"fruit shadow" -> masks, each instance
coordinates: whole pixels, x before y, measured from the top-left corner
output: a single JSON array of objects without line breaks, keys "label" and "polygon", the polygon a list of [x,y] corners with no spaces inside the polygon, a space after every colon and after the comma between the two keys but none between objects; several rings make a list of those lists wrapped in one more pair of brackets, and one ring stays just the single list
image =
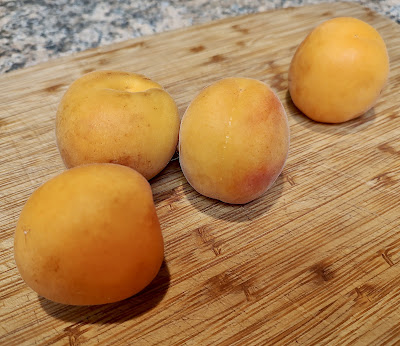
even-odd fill
[{"label": "fruit shadow", "polygon": [[293,102],[289,92],[287,89],[284,100],[284,104],[289,117],[295,121],[299,125],[315,132],[337,136],[342,136],[345,134],[360,132],[364,130],[370,126],[374,123],[376,119],[376,115],[374,107],[362,115],[354,119],[341,123],[334,124],[317,122],[309,118],[299,110]]},{"label": "fruit shadow", "polygon": [[119,302],[101,305],[85,306],[80,306],[66,305],[53,302],[45,298],[39,296],[38,298],[41,306],[47,314],[57,319],[67,322],[90,324],[102,324],[119,323],[136,318],[157,307],[164,297],[167,292],[170,285],[170,274],[167,263],[163,260],[159,273],[147,287],[137,294],[129,298]]},{"label": "fruit shadow", "polygon": [[202,213],[210,216],[216,219],[239,223],[255,220],[268,213],[268,212],[278,200],[282,194],[284,181],[283,174],[282,172],[273,184],[264,194],[252,201],[243,205],[229,204],[203,196],[196,191],[187,183],[187,187],[184,188],[185,197],[195,209]]}]

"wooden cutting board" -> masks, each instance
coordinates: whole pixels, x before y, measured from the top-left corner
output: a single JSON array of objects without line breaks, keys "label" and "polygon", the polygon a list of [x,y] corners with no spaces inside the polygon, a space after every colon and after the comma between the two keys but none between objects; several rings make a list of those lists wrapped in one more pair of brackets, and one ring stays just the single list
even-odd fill
[{"label": "wooden cutting board", "polygon": [[[332,344],[394,344],[400,340],[400,26],[391,21],[355,4],[337,3],[298,8],[291,8],[228,19],[194,27],[89,50],[72,56],[0,76],[0,345],[58,344],[155,345],[203,345]],[[286,108],[291,128],[291,149],[285,169],[270,191],[255,201],[242,206],[227,205],[201,196],[187,184],[176,159],[151,183],[156,206],[165,239],[165,261],[159,274],[152,284],[138,295],[116,304],[88,307],[63,306],[40,297],[25,285],[17,272],[13,257],[13,232],[20,212],[26,200],[37,187],[65,169],[55,146],[54,122],[57,105],[70,83],[85,73],[98,69],[117,69],[142,73],[164,85],[177,101],[181,116],[191,100],[201,88],[222,77],[241,76],[256,78],[268,83],[277,93]],[[339,125],[318,124],[307,119],[293,105],[287,91],[288,66],[297,46],[310,30],[323,21],[338,16],[353,16],[374,25],[386,41],[391,61],[390,79],[376,107],[358,119]]]}]

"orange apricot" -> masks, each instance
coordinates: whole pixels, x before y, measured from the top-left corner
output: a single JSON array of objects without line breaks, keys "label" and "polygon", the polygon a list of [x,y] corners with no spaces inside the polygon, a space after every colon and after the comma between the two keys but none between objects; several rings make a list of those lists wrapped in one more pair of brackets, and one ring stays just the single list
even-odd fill
[{"label": "orange apricot", "polygon": [[40,295],[56,302],[74,305],[91,305],[115,302],[129,297],[139,292],[151,282],[158,272],[163,260],[163,239],[153,200],[150,186],[146,179],[133,169],[121,165],[111,164],[89,164],[70,169],[46,182],[33,193],[22,210],[15,232],[14,254],[17,267],[26,284]]},{"label": "orange apricot", "polygon": [[349,17],[340,17],[326,21],[315,28],[298,47],[291,62],[289,72],[289,91],[294,104],[307,116],[315,121],[329,123],[341,123],[357,117],[368,111],[376,102],[387,80],[389,71],[389,59],[384,41],[377,31],[370,25],[360,20]]},{"label": "orange apricot", "polygon": [[190,104],[183,117],[181,124],[179,142],[179,157],[182,170],[186,178],[193,188],[203,195],[232,204],[244,204],[257,198],[270,188],[283,169],[289,151],[289,128],[285,111],[279,99],[265,83],[251,78],[226,78],[216,82],[201,91]]}]

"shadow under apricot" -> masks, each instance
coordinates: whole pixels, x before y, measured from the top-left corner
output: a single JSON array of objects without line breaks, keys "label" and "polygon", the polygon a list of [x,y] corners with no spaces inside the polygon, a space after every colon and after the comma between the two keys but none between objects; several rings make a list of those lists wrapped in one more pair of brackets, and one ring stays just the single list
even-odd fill
[{"label": "shadow under apricot", "polygon": [[193,189],[187,182],[188,188],[184,189],[186,199],[200,212],[216,219],[239,223],[254,220],[268,213],[268,212],[273,206],[282,194],[283,186],[283,174],[281,174],[270,188],[262,195],[256,199],[248,203],[241,205],[229,204],[203,196]]},{"label": "shadow under apricot", "polygon": [[167,263],[164,260],[159,272],[153,281],[143,290],[137,294],[129,298],[119,302],[101,305],[87,306],[75,306],[62,304],[53,302],[45,298],[39,296],[39,301],[41,306],[45,311],[49,315],[60,320],[67,322],[91,324],[102,324],[119,323],[136,318],[155,308],[162,300],[168,290],[170,283],[170,274]]},{"label": "shadow under apricot", "polygon": [[350,129],[351,131],[358,132],[363,130],[372,125],[376,121],[376,116],[374,108],[372,108],[362,115],[354,119],[341,123],[334,124],[328,123],[323,123],[315,121],[309,118],[303,113],[299,110],[293,102],[288,90],[285,95],[285,105],[288,112],[288,115],[300,125],[309,129],[315,132],[322,133],[327,133],[339,135],[343,134],[343,132]]}]

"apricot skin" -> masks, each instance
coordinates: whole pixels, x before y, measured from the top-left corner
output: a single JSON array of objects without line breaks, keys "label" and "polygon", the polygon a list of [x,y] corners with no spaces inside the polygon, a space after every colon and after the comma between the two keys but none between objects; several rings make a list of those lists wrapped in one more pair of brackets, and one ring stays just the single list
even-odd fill
[{"label": "apricot skin", "polygon": [[139,292],[151,282],[158,272],[163,260],[163,238],[153,202],[151,189],[146,179],[132,169],[120,165],[110,164],[91,164],[70,169],[55,177],[44,184],[33,193],[22,210],[15,232],[14,254],[17,267],[26,284],[40,295],[58,303],[77,305],[91,305],[115,302],[129,297]]},{"label": "apricot skin", "polygon": [[189,106],[183,117],[181,124],[179,144],[179,157],[182,170],[186,178],[193,188],[203,195],[232,204],[243,204],[251,201],[262,195],[274,182],[281,172],[288,154],[289,144],[289,129],[285,111],[280,101],[267,85],[254,79],[246,78],[227,78],[218,81],[204,89],[195,98]]},{"label": "apricot skin", "polygon": [[349,17],[342,17],[329,20],[316,27],[299,46],[291,62],[289,70],[289,91],[295,105],[307,116],[315,121],[329,123],[341,123],[357,117],[368,111],[376,102],[387,80],[389,71],[389,59],[385,44],[378,32],[370,25],[360,20]]},{"label": "apricot skin", "polygon": [[112,70],[114,71],[97,71],[86,74],[71,84],[61,101],[57,110],[56,123],[56,134],[57,144],[62,158],[67,168],[90,163],[115,163],[125,165],[134,169],[143,175],[146,179],[150,179],[159,173],[169,162],[176,150],[180,121],[176,104],[172,98],[158,83],[154,82],[142,75]]}]

